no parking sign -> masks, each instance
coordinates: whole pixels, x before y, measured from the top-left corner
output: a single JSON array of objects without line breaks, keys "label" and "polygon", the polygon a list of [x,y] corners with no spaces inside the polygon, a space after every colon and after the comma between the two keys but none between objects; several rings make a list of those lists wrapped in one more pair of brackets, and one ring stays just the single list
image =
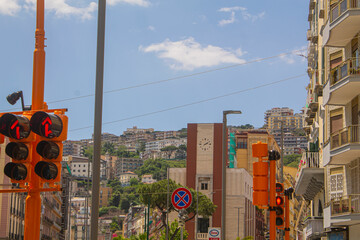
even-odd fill
[{"label": "no parking sign", "polygon": [[185,188],[177,188],[172,194],[171,200],[174,207],[179,210],[188,208],[191,204],[192,200],[192,196],[189,190]]}]

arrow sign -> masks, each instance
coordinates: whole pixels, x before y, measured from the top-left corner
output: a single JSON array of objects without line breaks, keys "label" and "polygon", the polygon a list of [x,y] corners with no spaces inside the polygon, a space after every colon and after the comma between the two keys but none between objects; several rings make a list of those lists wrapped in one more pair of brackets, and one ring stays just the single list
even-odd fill
[{"label": "arrow sign", "polygon": [[52,124],[52,122],[50,118],[51,117],[47,117],[42,123],[42,126],[43,124],[45,129],[44,133],[45,137],[49,137],[49,135],[53,132],[49,129]]},{"label": "arrow sign", "polygon": [[189,190],[185,188],[177,188],[172,194],[171,200],[174,207],[179,210],[188,208],[191,204],[192,200],[192,196]]}]

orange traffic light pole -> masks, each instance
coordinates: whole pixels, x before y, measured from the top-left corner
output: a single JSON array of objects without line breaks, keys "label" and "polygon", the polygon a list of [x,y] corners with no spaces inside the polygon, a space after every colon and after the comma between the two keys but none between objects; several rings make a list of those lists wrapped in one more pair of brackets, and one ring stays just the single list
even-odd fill
[{"label": "orange traffic light pole", "polygon": [[287,194],[285,194],[285,240],[290,240],[290,221],[289,216],[290,218],[289,209],[290,211],[289,201],[290,203],[289,199],[289,195]]},{"label": "orange traffic light pole", "polygon": [[[45,56],[44,43],[45,39],[44,22],[44,0],[37,0],[35,42],[35,48],[33,62],[33,75],[32,98],[32,111],[40,110],[44,109],[44,92],[45,70]],[[24,239],[27,240],[40,239],[40,225],[41,209],[40,186],[40,179],[34,174],[34,169],[35,165],[40,159],[39,155],[36,154],[36,151],[32,151],[31,166],[31,172],[32,176],[29,185],[29,191],[26,199],[25,214],[25,220]],[[38,136],[36,136],[36,141],[31,143],[31,148],[35,149],[40,140]]]},{"label": "orange traffic light pole", "polygon": [[270,175],[269,179],[270,183],[270,195],[269,199],[270,201],[269,205],[270,215],[270,225],[269,230],[270,240],[275,240],[276,238],[276,214],[275,210],[276,204],[276,159],[270,159],[270,157],[269,156],[270,168]]}]

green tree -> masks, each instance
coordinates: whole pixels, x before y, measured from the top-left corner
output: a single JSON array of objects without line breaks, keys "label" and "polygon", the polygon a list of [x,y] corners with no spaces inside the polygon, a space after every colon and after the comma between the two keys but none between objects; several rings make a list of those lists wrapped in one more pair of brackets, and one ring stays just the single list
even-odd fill
[{"label": "green tree", "polygon": [[84,156],[91,160],[93,159],[93,146],[88,146],[84,148]]},{"label": "green tree", "polygon": [[[166,226],[166,212],[177,211],[171,203],[167,210],[167,201],[171,201],[171,194],[168,194],[167,195],[168,187],[168,183],[166,179],[161,181],[147,185],[140,185],[138,189],[138,193],[140,194],[140,201],[144,204],[150,204],[150,208],[156,208],[161,211],[161,220],[165,228]],[[193,198],[194,199],[199,199],[198,213],[204,217],[211,216],[215,211],[216,207],[208,197],[200,192],[198,193],[193,189],[189,188]],[[193,200],[192,204],[186,209],[188,215],[188,219],[186,221],[192,220],[196,216],[197,212],[196,200]],[[183,186],[178,184],[171,180],[169,180],[169,189],[171,193],[176,189]]]},{"label": "green tree", "polygon": [[290,154],[292,155],[287,155],[283,157],[284,165],[286,166],[293,167],[297,167],[301,159],[302,155],[300,154]]},{"label": "green tree", "polygon": [[130,186],[135,186],[139,184],[139,182],[138,178],[131,178],[130,181]]},{"label": "green tree", "polygon": [[145,174],[152,174],[154,179],[159,180],[165,179],[167,175],[167,168],[170,167],[168,163],[165,160],[161,159],[149,159],[144,162],[143,166],[142,166],[136,170],[135,171],[136,175],[137,173],[139,177]]},{"label": "green tree", "polygon": [[[169,236],[172,236],[172,239],[180,239],[181,235],[180,237],[179,225],[178,221],[176,219],[170,224],[169,231]],[[164,229],[161,233],[159,240],[166,240],[166,229]],[[184,228],[183,233],[183,239],[186,240],[188,237],[188,233]]]},{"label": "green tree", "polygon": [[116,191],[112,193],[109,203],[110,207],[111,206],[119,207],[119,206],[121,199],[121,194],[120,190],[116,190]]},{"label": "green tree", "polygon": [[105,155],[107,153],[110,155],[114,155],[115,151],[115,147],[113,143],[109,142],[106,142],[102,145],[101,154]]}]

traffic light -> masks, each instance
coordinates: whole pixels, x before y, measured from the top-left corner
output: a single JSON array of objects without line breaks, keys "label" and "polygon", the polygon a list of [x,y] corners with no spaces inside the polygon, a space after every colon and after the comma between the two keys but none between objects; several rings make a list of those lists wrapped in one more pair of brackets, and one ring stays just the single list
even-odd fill
[{"label": "traffic light", "polygon": [[252,145],[252,149],[253,157],[258,157],[259,161],[253,163],[253,205],[260,206],[267,206],[268,204],[268,162],[262,161],[262,158],[266,157],[268,154],[268,148],[267,144],[258,142],[258,143]]},{"label": "traffic light", "polygon": [[275,201],[276,199],[276,205],[275,209],[276,213],[276,227],[279,228],[284,228],[284,222],[285,224],[284,217],[285,212],[284,209],[284,188],[282,183],[276,183],[276,196]]},{"label": "traffic light", "polygon": [[5,153],[11,158],[12,158],[12,162],[6,164],[4,168],[4,174],[10,178],[12,183],[18,183],[22,185],[30,181],[31,171],[31,167],[30,162],[32,150],[31,146],[31,142],[34,141],[34,137],[31,132],[29,119],[31,118],[31,114],[25,111],[23,115],[17,115],[10,113],[6,113],[0,117],[0,133],[5,136],[9,137],[10,141],[7,145],[5,149]]},{"label": "traffic light", "polygon": [[60,112],[56,112],[56,111],[52,114],[42,111],[38,111],[31,116],[30,124],[31,130],[36,134],[40,136],[40,140],[36,146],[36,152],[41,156],[41,160],[35,163],[35,167],[34,172],[40,177],[42,182],[45,182],[51,184],[59,183],[61,176],[61,166],[63,147],[62,141],[66,140],[67,136],[67,127],[68,121],[67,117]]}]

